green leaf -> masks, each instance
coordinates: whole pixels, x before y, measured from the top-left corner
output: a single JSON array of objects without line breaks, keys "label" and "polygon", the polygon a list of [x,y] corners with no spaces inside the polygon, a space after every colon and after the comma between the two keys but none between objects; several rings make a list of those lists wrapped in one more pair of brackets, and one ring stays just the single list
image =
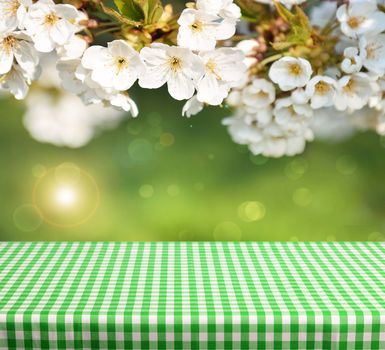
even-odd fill
[{"label": "green leaf", "polygon": [[163,13],[163,7],[160,0],[145,0],[142,6],[145,18],[145,23],[148,24],[156,23],[159,20]]},{"label": "green leaf", "polygon": [[287,42],[294,44],[306,44],[311,37],[311,27],[309,24],[309,20],[307,16],[303,10],[298,6],[294,6],[294,12],[289,11],[287,8],[279,3],[275,3],[276,9],[280,16],[290,27],[290,31],[287,37]]},{"label": "green leaf", "polygon": [[125,17],[134,21],[141,21],[145,19],[145,14],[140,4],[134,0],[114,0],[114,2],[118,9],[121,14]]},{"label": "green leaf", "polygon": [[254,0],[235,0],[235,3],[240,7],[243,19],[244,19],[250,22],[257,22],[261,17],[265,17],[266,16],[268,12],[266,10],[266,5],[259,4]]}]

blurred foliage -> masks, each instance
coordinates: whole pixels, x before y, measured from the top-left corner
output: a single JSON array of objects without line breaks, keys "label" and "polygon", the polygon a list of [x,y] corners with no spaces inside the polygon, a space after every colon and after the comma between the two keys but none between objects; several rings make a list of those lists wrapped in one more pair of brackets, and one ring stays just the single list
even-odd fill
[{"label": "blurred foliage", "polygon": [[[385,231],[385,143],[372,133],[361,134],[341,144],[311,143],[303,155],[295,158],[269,159],[251,156],[245,148],[235,145],[219,121],[229,111],[211,108],[191,119],[181,118],[180,113],[182,105],[172,101],[165,92],[144,91],[133,95],[142,111],[137,119],[128,119],[116,130],[108,131],[94,139],[88,146],[77,150],[59,148],[32,140],[22,126],[23,105],[13,100],[3,100],[0,104],[0,158],[1,162],[0,183],[0,240],[7,240],[270,240],[383,240]],[[96,212],[86,223],[72,228],[59,228],[40,220],[31,213],[32,191],[41,173],[65,162],[75,163],[94,178],[100,189],[100,203]]]}]

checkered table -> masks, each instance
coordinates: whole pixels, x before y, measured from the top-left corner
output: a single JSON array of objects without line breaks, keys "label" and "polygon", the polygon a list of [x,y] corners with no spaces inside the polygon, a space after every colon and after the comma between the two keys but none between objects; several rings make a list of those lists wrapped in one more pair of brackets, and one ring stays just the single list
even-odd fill
[{"label": "checkered table", "polygon": [[253,349],[385,349],[385,243],[87,243],[5,243],[0,243],[0,349]]}]

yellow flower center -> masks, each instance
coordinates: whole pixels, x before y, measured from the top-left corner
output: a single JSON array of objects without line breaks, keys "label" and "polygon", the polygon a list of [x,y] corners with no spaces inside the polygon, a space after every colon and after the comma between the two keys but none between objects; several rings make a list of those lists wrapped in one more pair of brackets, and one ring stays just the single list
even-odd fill
[{"label": "yellow flower center", "polygon": [[17,42],[15,38],[12,36],[6,36],[2,41],[2,45],[7,54],[9,54],[15,46]]},{"label": "yellow flower center", "polygon": [[354,80],[352,79],[350,79],[347,84],[343,87],[343,90],[344,92],[350,94],[348,93],[352,93],[354,92],[355,84]]},{"label": "yellow flower center", "polygon": [[182,62],[180,58],[175,56],[174,56],[170,58],[168,63],[171,69],[174,73],[178,71],[182,68]]},{"label": "yellow flower center", "polygon": [[19,7],[20,7],[20,4],[18,0],[10,0],[5,4],[3,9],[5,13],[5,15],[10,17],[11,16],[15,16]]},{"label": "yellow flower center", "polygon": [[217,66],[216,62],[210,59],[209,59],[205,66],[207,72],[214,75],[218,80],[222,80],[221,76],[218,74],[216,70]]},{"label": "yellow flower center", "polygon": [[323,81],[319,81],[315,86],[315,89],[318,95],[323,95],[327,94],[330,90],[331,88],[329,84]]},{"label": "yellow flower center", "polygon": [[122,70],[126,68],[129,64],[128,60],[124,57],[117,57],[115,60],[115,64],[118,70],[118,73]]},{"label": "yellow flower center", "polygon": [[356,29],[364,22],[365,18],[363,17],[351,17],[347,22],[347,23],[352,29]]},{"label": "yellow flower center", "polygon": [[56,24],[59,20],[59,17],[54,13],[49,13],[51,14],[47,14],[44,19],[44,24],[46,24],[48,26],[52,26]]},{"label": "yellow flower center", "polygon": [[290,64],[288,68],[289,68],[289,73],[292,75],[297,76],[301,75],[303,71],[301,66],[297,63],[293,63],[291,64]]},{"label": "yellow flower center", "polygon": [[194,23],[190,25],[191,30],[194,32],[199,32],[203,31],[203,23],[199,21],[195,21]]},{"label": "yellow flower center", "polygon": [[366,48],[367,58],[373,60],[377,58],[377,55],[378,51],[381,47],[380,45],[376,45],[375,43],[370,43]]}]

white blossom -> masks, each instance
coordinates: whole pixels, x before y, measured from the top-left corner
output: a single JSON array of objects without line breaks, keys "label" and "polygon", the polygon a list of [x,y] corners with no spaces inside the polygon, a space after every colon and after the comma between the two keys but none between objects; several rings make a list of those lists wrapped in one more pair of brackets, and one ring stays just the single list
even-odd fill
[{"label": "white blossom", "polygon": [[30,94],[26,100],[27,110],[24,116],[24,124],[31,136],[39,142],[50,143],[59,146],[64,146],[72,148],[77,148],[86,145],[100,130],[114,128],[125,116],[122,112],[100,105],[85,106],[77,96],[62,91],[58,94],[54,95],[49,91],[39,90]]},{"label": "white blossom", "polygon": [[215,15],[227,20],[231,20],[236,21],[241,17],[241,11],[239,7],[231,0],[197,0],[196,5],[197,9],[210,14]]},{"label": "white blossom", "polygon": [[24,26],[23,22],[24,24],[25,17],[29,7],[32,5],[32,0],[0,0],[0,15],[1,13],[0,22],[0,32],[5,31],[9,32],[18,28],[23,30]]},{"label": "white blossom", "polygon": [[329,107],[334,104],[335,90],[335,84],[336,84],[335,80],[329,77],[325,76],[316,76],[310,80],[306,87],[306,93],[310,100],[310,104],[312,109],[318,109],[324,107]]},{"label": "white blossom", "polygon": [[28,75],[33,75],[39,62],[38,54],[33,45],[29,40],[29,37],[24,34],[20,32],[4,32],[0,34],[0,74],[4,74],[10,71],[13,64],[17,63]]},{"label": "white blossom", "polygon": [[380,34],[375,36],[366,38],[367,37],[362,37],[359,42],[360,48],[360,57],[362,61],[363,66],[370,71],[377,74],[381,75],[385,75],[385,34]]},{"label": "white blossom", "polygon": [[246,67],[242,62],[244,57],[241,51],[230,48],[220,48],[215,50],[202,52],[199,55],[204,65],[205,69],[204,75],[200,79],[197,84],[197,99],[202,102],[212,105],[220,105],[228,94],[231,87],[242,79],[246,71]]},{"label": "white blossom", "polygon": [[0,77],[0,90],[6,90],[12,94],[16,99],[21,100],[25,98],[28,92],[30,83],[31,83],[31,78],[23,71],[22,71],[20,67],[15,64],[10,71]]},{"label": "white blossom", "polygon": [[36,49],[41,52],[52,52],[56,47],[66,45],[78,30],[77,21],[79,17],[83,18],[83,15],[74,6],[65,4],[56,4],[51,0],[39,0],[30,7],[28,13],[24,22],[27,32],[33,39]]},{"label": "white blossom", "polygon": [[336,88],[336,92],[334,102],[336,109],[340,111],[349,110],[351,111],[363,108],[367,104],[370,97],[372,93],[371,83],[369,78],[366,74],[362,73],[356,73],[356,74],[344,76],[337,81]]},{"label": "white blossom", "polygon": [[311,8],[310,13],[310,21],[313,26],[317,26],[320,28],[324,28],[334,17],[337,9],[337,5],[336,2],[326,1],[322,1],[317,5]]},{"label": "white blossom", "polygon": [[312,110],[308,104],[295,104],[291,98],[281,98],[276,100],[274,109],[274,113],[275,121],[280,125],[286,129],[292,131],[297,131],[307,125],[309,121],[313,114]]},{"label": "white blossom", "polygon": [[201,112],[204,106],[204,103],[203,103],[198,100],[196,95],[195,95],[189,99],[185,104],[183,107],[182,112],[182,116],[186,116],[188,118]]},{"label": "white blossom", "polygon": [[180,25],[178,32],[177,41],[179,46],[198,51],[205,50],[212,50],[215,48],[217,40],[224,40],[229,38],[235,34],[235,21],[221,20],[220,16],[213,15],[203,11],[192,9],[185,9],[181,14],[178,20],[178,24]]},{"label": "white blossom", "polygon": [[246,106],[248,111],[256,111],[262,108],[266,108],[267,107],[274,102],[276,96],[276,92],[273,84],[265,79],[253,79],[250,85],[242,90],[242,101]]},{"label": "white blossom", "polygon": [[168,90],[171,96],[177,100],[190,99],[193,95],[197,81],[204,75],[204,65],[198,56],[192,53],[189,49],[167,45],[159,43],[155,43],[148,47],[143,48],[140,53],[141,58],[143,59],[147,67],[146,74],[139,77],[139,86],[151,89],[158,88],[167,83]]},{"label": "white blossom", "polygon": [[74,59],[82,57],[83,53],[87,49],[88,45],[86,41],[79,35],[76,35],[72,37],[68,43],[62,46],[57,48],[57,52],[59,55],[61,59]]},{"label": "white blossom", "polygon": [[285,155],[292,156],[303,152],[307,141],[311,141],[313,138],[313,134],[310,128],[306,126],[297,132],[288,131],[273,121],[267,124],[263,124],[256,122],[250,122],[241,115],[237,115],[235,116],[224,119],[223,124],[227,126],[231,137],[235,143],[247,145],[252,153],[256,155],[260,154],[269,157],[281,157]]},{"label": "white blossom", "polygon": [[244,53],[245,57],[244,62],[248,68],[249,67],[250,67],[256,63],[257,63],[256,52],[257,48],[258,49],[259,45],[258,41],[253,39],[246,39],[248,40],[243,40],[239,42],[236,46],[236,48],[240,50]]},{"label": "white blossom", "polygon": [[350,119],[350,115],[344,112],[340,112],[333,107],[329,107],[327,108],[321,108],[314,111],[314,116],[311,120],[310,125],[314,133],[316,139],[325,140],[331,142],[340,142],[345,140],[353,135],[356,129]]},{"label": "white blossom", "polygon": [[385,30],[385,13],[379,11],[375,2],[371,1],[359,1],[348,4],[350,5],[345,4],[339,7],[336,14],[341,26],[342,32],[349,37],[356,38],[361,35],[375,35]]},{"label": "white blossom", "polygon": [[111,88],[120,91],[128,90],[140,76],[145,74],[145,66],[137,52],[123,40],[116,40],[108,43],[108,47],[96,46],[98,45],[92,46],[85,51],[82,60],[82,65],[87,69],[91,71],[91,79],[104,88]]},{"label": "white blossom", "polygon": [[298,87],[302,87],[306,85],[310,79],[312,72],[312,68],[309,62],[302,58],[284,57],[274,62],[270,68],[269,72],[269,76],[271,80],[279,86],[282,91],[288,91],[294,89]]},{"label": "white blossom", "polygon": [[81,62],[78,58],[73,60],[60,60],[57,66],[60,78],[61,78],[63,88],[70,92],[78,95],[86,105],[93,104],[101,104],[108,106],[110,105],[130,113],[135,118],[138,114],[138,109],[135,103],[126,92],[122,92],[111,88],[104,88],[94,81],[91,77],[92,72],[81,65]]},{"label": "white blossom", "polygon": [[361,70],[362,66],[362,60],[359,54],[359,52],[358,48],[354,47],[349,47],[344,50],[344,59],[341,63],[341,68],[343,72],[350,74],[354,73],[358,73]]}]

